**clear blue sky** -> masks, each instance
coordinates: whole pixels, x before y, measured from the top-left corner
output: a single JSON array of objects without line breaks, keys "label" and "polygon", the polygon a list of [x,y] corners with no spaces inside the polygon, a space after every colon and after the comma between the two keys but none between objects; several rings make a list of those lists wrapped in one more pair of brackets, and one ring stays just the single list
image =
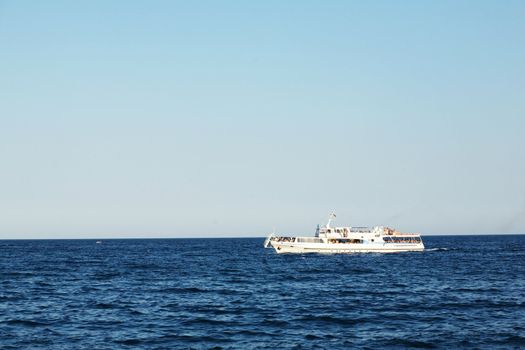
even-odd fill
[{"label": "clear blue sky", "polygon": [[425,233],[525,233],[525,2],[521,1],[135,1],[0,1],[0,238],[240,236],[263,236],[275,227],[279,233],[310,233],[336,208],[338,225],[385,225]]}]

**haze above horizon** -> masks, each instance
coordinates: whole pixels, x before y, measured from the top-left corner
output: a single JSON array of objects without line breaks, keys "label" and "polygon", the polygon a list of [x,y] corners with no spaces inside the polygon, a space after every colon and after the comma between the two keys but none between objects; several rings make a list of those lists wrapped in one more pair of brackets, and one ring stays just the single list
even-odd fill
[{"label": "haze above horizon", "polygon": [[525,44],[524,1],[358,2],[330,1],[284,1],[238,2],[234,1],[72,2],[63,1],[25,2],[0,1],[0,239],[216,236],[263,236],[269,232],[310,234],[336,208],[338,226],[384,225],[428,235],[443,233],[525,233]]}]

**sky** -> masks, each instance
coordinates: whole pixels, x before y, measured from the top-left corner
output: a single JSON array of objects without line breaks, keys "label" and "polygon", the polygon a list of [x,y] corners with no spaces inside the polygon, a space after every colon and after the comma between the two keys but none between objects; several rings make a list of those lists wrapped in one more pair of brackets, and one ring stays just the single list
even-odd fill
[{"label": "sky", "polygon": [[318,223],[323,224],[334,209],[338,216],[333,225],[350,226],[386,225],[405,231],[427,234],[525,233],[525,2],[521,1],[168,1],[0,1],[0,239],[31,238],[210,237],[263,236],[275,229],[278,234],[313,234]]}]

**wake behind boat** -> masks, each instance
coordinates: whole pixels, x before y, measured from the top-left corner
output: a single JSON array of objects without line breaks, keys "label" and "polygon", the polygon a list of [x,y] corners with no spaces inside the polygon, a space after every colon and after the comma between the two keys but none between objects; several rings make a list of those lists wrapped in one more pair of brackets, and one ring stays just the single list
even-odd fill
[{"label": "wake behind boat", "polygon": [[337,216],[331,213],[327,224],[323,227],[318,226],[314,237],[293,237],[275,236],[273,233],[268,236],[264,244],[265,248],[273,247],[277,253],[342,253],[375,252],[397,252],[420,251],[424,251],[424,245],[419,234],[413,233],[403,233],[385,226],[367,227],[330,227],[331,220]]}]

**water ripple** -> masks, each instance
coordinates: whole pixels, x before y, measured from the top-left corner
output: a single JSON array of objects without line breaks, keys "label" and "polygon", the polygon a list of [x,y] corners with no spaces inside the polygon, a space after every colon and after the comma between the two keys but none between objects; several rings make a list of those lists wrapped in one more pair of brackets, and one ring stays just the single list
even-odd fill
[{"label": "water ripple", "polygon": [[176,349],[195,348],[199,349],[352,348],[370,349],[439,348],[525,348],[525,236],[426,237],[427,251],[418,254],[281,255],[261,248],[262,239],[144,240],[106,240],[100,245],[91,240],[15,241],[0,241],[0,349],[46,348],[69,349],[111,348]]}]

